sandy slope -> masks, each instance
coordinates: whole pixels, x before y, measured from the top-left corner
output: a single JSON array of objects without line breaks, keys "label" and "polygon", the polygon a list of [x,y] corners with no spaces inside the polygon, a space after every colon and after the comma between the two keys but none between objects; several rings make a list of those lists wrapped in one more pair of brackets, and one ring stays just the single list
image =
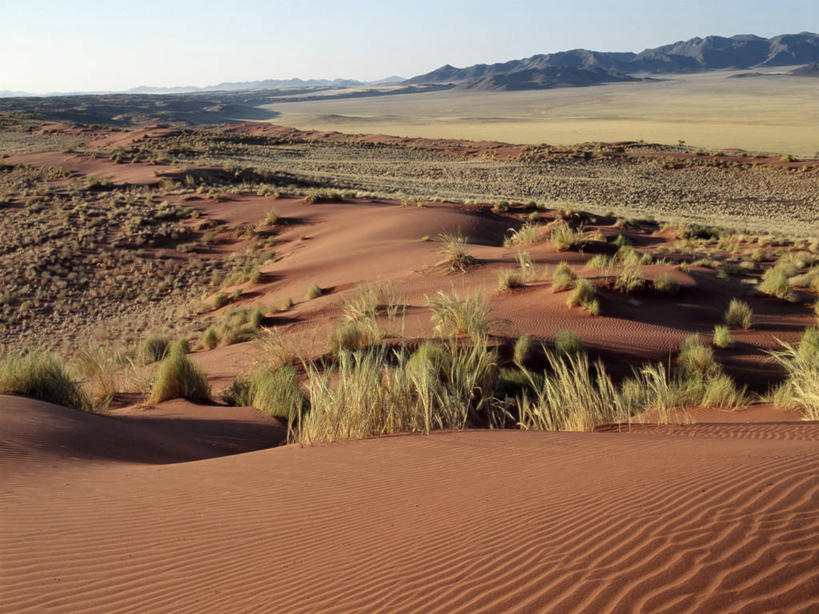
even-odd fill
[{"label": "sandy slope", "polygon": [[[98,458],[72,459],[71,450],[39,450],[36,429],[30,432],[26,456],[0,454],[3,493],[0,553],[4,612],[318,612],[574,612],[815,612],[819,590],[819,423],[796,424],[711,426],[703,438],[696,428],[665,433],[593,433],[471,432],[395,437],[306,448],[294,446],[187,463],[152,465]],[[30,415],[61,425],[52,407],[29,402]],[[98,423],[100,437],[107,437],[106,418],[87,416]],[[0,422],[3,441],[9,438],[8,418]],[[764,439],[752,434],[764,428]]]}]

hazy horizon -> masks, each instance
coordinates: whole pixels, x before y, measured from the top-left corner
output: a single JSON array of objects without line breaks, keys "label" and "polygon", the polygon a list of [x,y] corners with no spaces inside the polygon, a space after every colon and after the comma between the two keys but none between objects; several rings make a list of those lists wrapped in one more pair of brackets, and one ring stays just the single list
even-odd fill
[{"label": "hazy horizon", "polygon": [[764,36],[819,30],[819,4],[813,1],[787,0],[772,10],[770,2],[697,0],[677,6],[662,6],[643,0],[623,1],[615,7],[599,0],[592,0],[575,9],[558,2],[513,2],[501,9],[459,0],[444,5],[426,0],[398,7],[361,0],[340,4],[323,1],[297,6],[248,0],[240,11],[227,11],[221,3],[181,0],[170,6],[151,0],[136,5],[116,0],[102,5],[85,0],[69,3],[36,1],[5,5],[0,34],[16,59],[4,66],[0,90],[42,93],[84,91],[122,91],[137,87],[202,87],[228,82],[274,79],[350,79],[372,81],[395,75],[410,77],[449,63],[456,66],[497,62],[577,48],[633,52],[697,36],[749,34]]}]

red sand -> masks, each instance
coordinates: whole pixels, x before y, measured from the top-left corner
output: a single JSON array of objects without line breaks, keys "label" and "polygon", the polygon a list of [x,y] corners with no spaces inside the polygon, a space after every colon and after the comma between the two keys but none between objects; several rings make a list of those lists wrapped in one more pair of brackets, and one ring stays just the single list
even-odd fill
[{"label": "red sand", "polygon": [[[162,465],[135,464],[147,442],[130,446],[131,458],[75,457],[71,449],[42,447],[55,429],[70,429],[77,416],[30,400],[26,406],[0,415],[0,440],[9,442],[9,416],[23,411],[43,429],[30,428],[28,438],[0,449],[3,494],[0,546],[2,612],[690,612],[815,612],[819,593],[819,423],[769,425],[766,438],[754,437],[752,425],[718,425],[706,436],[693,430],[669,434],[484,431],[391,437],[308,448],[293,446],[201,461]],[[73,444],[89,450],[107,446],[108,418],[82,415],[87,426]]]}]

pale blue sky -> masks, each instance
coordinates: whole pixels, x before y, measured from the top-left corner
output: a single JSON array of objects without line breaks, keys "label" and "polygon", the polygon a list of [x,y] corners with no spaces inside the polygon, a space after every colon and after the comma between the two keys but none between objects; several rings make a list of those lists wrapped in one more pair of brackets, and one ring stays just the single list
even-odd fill
[{"label": "pale blue sky", "polygon": [[23,90],[33,92],[81,90],[119,90],[137,86],[209,85],[221,82],[293,77],[375,79],[395,74],[409,77],[448,63],[458,66],[511,59],[580,47],[609,51],[634,51],[696,36],[752,33],[764,36],[803,31],[819,31],[819,0],[617,0],[484,2],[459,0],[343,1],[178,0],[172,1],[0,0],[0,90]]}]

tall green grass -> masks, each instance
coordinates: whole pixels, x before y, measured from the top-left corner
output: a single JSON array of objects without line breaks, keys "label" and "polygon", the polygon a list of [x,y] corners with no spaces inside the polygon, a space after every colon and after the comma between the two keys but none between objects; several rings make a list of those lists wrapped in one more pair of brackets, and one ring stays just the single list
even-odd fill
[{"label": "tall green grass", "polygon": [[62,360],[52,354],[36,351],[26,354],[11,352],[0,355],[0,393],[26,396],[77,409],[86,410],[91,409],[91,404],[79,383],[71,377]]},{"label": "tall green grass", "polygon": [[780,341],[782,350],[771,353],[772,357],[786,370],[786,381],[772,394],[772,400],[778,404],[798,409],[802,412],[806,420],[819,420],[819,329],[812,327],[806,330],[798,344],[790,344]]}]

